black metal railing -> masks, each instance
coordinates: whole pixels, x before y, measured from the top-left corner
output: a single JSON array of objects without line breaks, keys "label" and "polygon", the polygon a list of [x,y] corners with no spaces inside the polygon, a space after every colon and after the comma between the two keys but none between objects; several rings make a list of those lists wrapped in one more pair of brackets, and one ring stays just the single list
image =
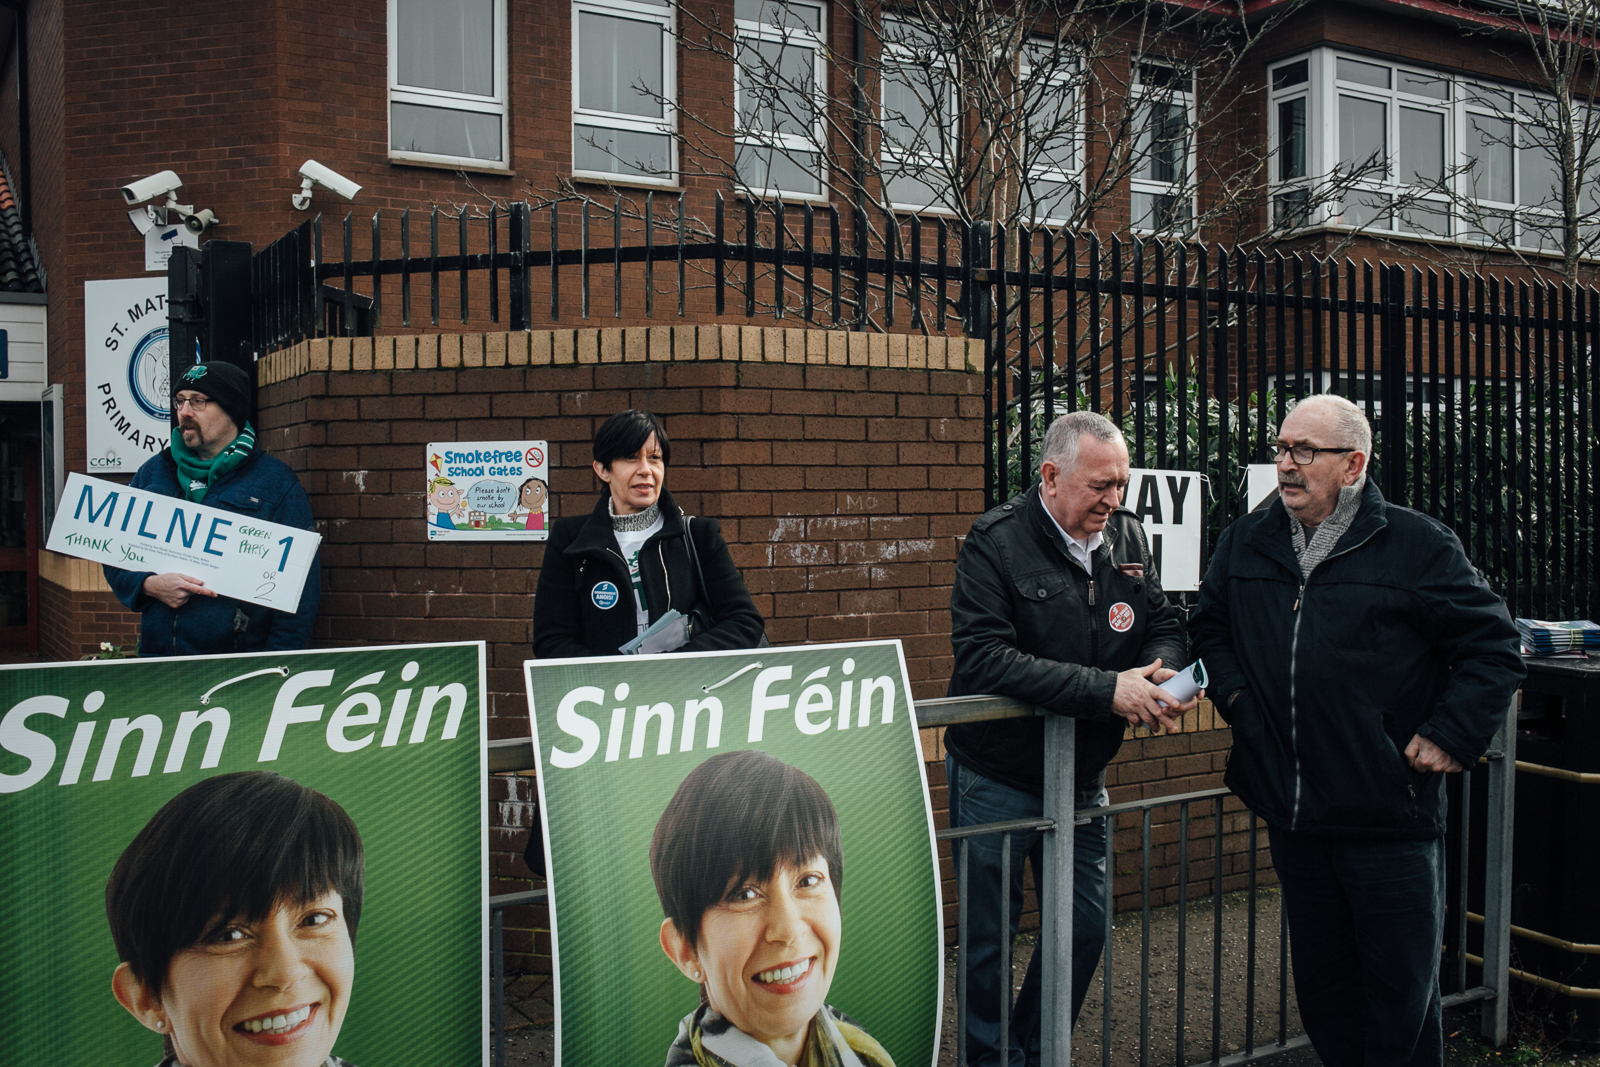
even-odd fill
[{"label": "black metal railing", "polygon": [[[1206,1061],[1214,1067],[1240,1067],[1310,1043],[1290,1020],[1288,928],[1280,906],[1275,938],[1276,973],[1263,976],[1257,962],[1261,933],[1257,919],[1263,887],[1258,879],[1259,825],[1254,813],[1235,813],[1246,820],[1247,879],[1244,885],[1244,1012],[1238,1017],[1237,998],[1224,995],[1225,893],[1233,875],[1225,849],[1225,787],[1052,814],[1061,797],[1073,797],[1073,720],[1050,715],[1046,720],[1046,790],[1042,817],[939,830],[937,840],[952,842],[958,908],[955,980],[945,994],[956,1001],[956,1065],[965,1064],[967,862],[960,843],[980,835],[999,835],[1002,842],[1001,885],[1010,882],[1010,864],[1023,858],[1008,846],[1013,833],[1043,831],[1056,840],[1046,845],[1044,871],[1034,871],[1035,884],[1046,886],[1042,927],[1035,950],[1043,955],[1044,1062],[1062,1067],[1071,1059],[1072,1028],[1068,1017],[1073,901],[1070,883],[1074,818],[1110,819],[1106,841],[1105,947],[1102,959],[1099,1042],[1103,1067],[1111,1067],[1114,1035],[1124,1048],[1136,1044],[1140,1067],[1151,1063],[1156,1027],[1174,1034],[1174,1049],[1160,1049],[1178,1067]],[[1477,776],[1487,789],[1485,825],[1479,830],[1466,821],[1474,775],[1465,775],[1450,796],[1457,812],[1456,897],[1450,904],[1462,927],[1453,955],[1458,962],[1453,990],[1444,996],[1446,1006],[1482,1003],[1481,1032],[1497,1045],[1507,1037],[1510,883],[1508,878],[1516,765],[1513,703]],[[1177,807],[1177,872],[1176,1003],[1171,1017],[1161,1018],[1153,1008],[1150,984],[1154,811]],[[1117,994],[1114,978],[1122,968],[1113,931],[1116,881],[1136,856],[1140,881],[1139,994],[1136,1002]],[[491,1043],[494,1067],[505,1063],[503,912],[506,907],[546,901],[545,889],[491,896]],[[1035,709],[1008,697],[980,696],[916,701],[919,728],[1032,716]],[[1212,915],[1210,985],[1193,991],[1189,977],[1187,911],[1207,895]],[[1484,922],[1481,958],[1464,953],[1471,854],[1481,857]],[[490,773],[535,769],[530,737],[490,743]],[[1210,811],[1211,876],[1191,881],[1191,825]],[[1271,1033],[1259,1028],[1257,1002],[1264,976],[1277,1001]],[[1188,1033],[1199,1029],[1209,1021],[1208,1057],[1195,1057],[1190,1050]],[[1117,827],[1129,828],[1137,821],[1137,848],[1118,848]],[[1011,972],[1012,945],[1002,945],[1001,974]],[[1468,958],[1479,967],[1479,984],[1469,984]],[[1086,1008],[1084,1029],[1093,1025]]]},{"label": "black metal railing", "polygon": [[688,216],[682,195],[660,207],[651,193],[642,200],[494,206],[482,213],[378,212],[360,226],[347,214],[336,238],[325,235],[318,215],[255,255],[252,268],[254,345],[260,354],[307,337],[485,322],[523,331],[542,321],[755,318],[819,328],[961,334],[986,340],[984,490],[991,506],[1032,481],[1043,429],[1057,413],[1082,408],[1102,411],[1125,427],[1135,466],[1203,471],[1209,478],[1205,546],[1246,509],[1245,468],[1269,461],[1277,427],[1291,402],[1312,393],[1337,391],[1363,406],[1376,431],[1372,473],[1389,500],[1423,510],[1453,527],[1474,563],[1518,614],[1554,618],[1591,616],[1600,606],[1597,510],[1600,290],[1454,270],[1082,235],[1043,228],[1015,230],[906,215],[716,200],[710,220]]}]

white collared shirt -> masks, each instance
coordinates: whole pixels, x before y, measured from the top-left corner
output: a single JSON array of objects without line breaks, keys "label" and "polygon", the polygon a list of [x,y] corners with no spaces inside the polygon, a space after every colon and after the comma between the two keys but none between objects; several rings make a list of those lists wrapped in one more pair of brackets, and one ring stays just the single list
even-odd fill
[{"label": "white collared shirt", "polygon": [[[1062,538],[1070,556],[1084,567],[1091,576],[1093,572],[1092,558],[1095,551],[1100,547],[1104,540],[1102,532],[1098,530],[1082,541],[1071,537],[1059,524],[1046,506],[1045,511]],[[1045,503],[1041,489],[1041,504]]]}]

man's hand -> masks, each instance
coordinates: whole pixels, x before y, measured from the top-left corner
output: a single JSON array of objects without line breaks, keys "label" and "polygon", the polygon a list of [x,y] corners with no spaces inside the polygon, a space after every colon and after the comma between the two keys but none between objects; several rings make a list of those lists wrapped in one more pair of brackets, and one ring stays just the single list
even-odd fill
[{"label": "man's hand", "polygon": [[148,577],[143,584],[143,591],[174,610],[182,607],[192,596],[199,595],[215,597],[217,592],[204,586],[200,580],[174,571]]},{"label": "man's hand", "polygon": [[1454,773],[1462,771],[1463,767],[1456,759],[1428,739],[1420,735],[1414,735],[1403,754],[1413,768],[1420,772]]},{"label": "man's hand", "polygon": [[1132,725],[1155,729],[1162,725],[1170,732],[1180,732],[1182,714],[1197,707],[1199,696],[1192,698],[1186,703],[1181,704],[1169,693],[1159,688],[1159,684],[1174,676],[1178,672],[1162,667],[1162,661],[1158,658],[1150,665],[1121,672],[1118,676],[1113,708]]}]

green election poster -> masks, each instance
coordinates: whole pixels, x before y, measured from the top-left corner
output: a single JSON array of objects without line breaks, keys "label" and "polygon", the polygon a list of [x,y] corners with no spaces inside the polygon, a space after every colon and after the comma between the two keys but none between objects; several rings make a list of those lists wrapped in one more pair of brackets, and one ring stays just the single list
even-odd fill
[{"label": "green election poster", "polygon": [[151,1067],[159,1063],[271,1063],[289,1067],[320,1067],[328,1058],[357,1067],[426,1063],[487,1063],[487,824],[484,645],[469,643],[6,667],[0,670],[0,857],[0,1045],[7,1063]]},{"label": "green election poster", "polygon": [[922,757],[900,642],[881,642],[642,656],[530,661],[525,664],[550,880],[550,910],[556,977],[556,1051],[559,1064],[766,1064],[927,1065],[937,1055],[943,970],[939,878]]}]

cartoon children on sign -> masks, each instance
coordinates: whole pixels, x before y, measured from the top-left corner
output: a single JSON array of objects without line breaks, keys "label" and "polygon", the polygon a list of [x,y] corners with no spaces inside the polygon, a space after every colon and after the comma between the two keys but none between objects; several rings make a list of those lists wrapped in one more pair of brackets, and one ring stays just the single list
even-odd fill
[{"label": "cartoon children on sign", "polygon": [[524,528],[528,530],[545,530],[546,506],[548,498],[548,487],[545,481],[539,478],[529,478],[521,485],[517,508],[511,514],[515,515],[519,510],[523,513],[525,520]]},{"label": "cartoon children on sign", "polygon": [[428,484],[427,496],[429,525],[448,530],[458,529],[458,521],[464,522],[466,518],[466,510],[461,504],[464,493],[451,479],[441,476],[436,476]]}]

